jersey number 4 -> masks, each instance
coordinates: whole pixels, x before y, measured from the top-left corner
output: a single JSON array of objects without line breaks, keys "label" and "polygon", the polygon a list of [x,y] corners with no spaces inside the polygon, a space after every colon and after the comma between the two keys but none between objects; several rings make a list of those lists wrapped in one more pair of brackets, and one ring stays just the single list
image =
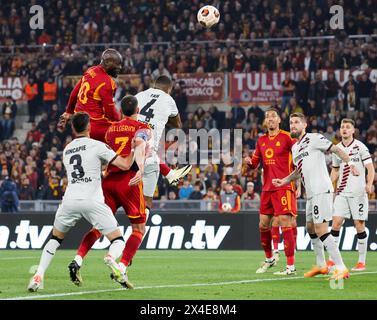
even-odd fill
[{"label": "jersey number 4", "polygon": [[73,170],[74,170],[71,175],[73,179],[79,179],[83,178],[85,174],[84,169],[81,165],[82,163],[82,159],[80,155],[78,154],[74,155],[70,158],[70,164],[73,164]]},{"label": "jersey number 4", "polygon": [[140,114],[145,116],[146,117],[145,121],[148,122],[154,117],[154,111],[151,107],[157,100],[158,99],[153,99],[149,102],[141,109]]}]

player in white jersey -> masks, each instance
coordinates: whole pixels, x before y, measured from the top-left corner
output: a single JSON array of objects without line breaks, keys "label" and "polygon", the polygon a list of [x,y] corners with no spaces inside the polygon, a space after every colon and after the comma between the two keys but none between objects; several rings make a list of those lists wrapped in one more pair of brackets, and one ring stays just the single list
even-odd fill
[{"label": "player in white jersey", "polygon": [[293,162],[296,167],[295,171],[290,175],[282,179],[273,179],[273,184],[279,186],[287,184],[294,180],[301,179],[302,185],[305,187],[307,199],[306,208],[306,226],[307,230],[310,235],[317,260],[317,266],[314,266],[312,270],[304,274],[305,277],[311,277],[318,274],[328,274],[328,269],[326,263],[323,249],[326,248],[335,264],[336,268],[333,275],[329,278],[337,280],[349,277],[349,273],[343,262],[342,258],[337,245],[333,237],[328,231],[328,223],[332,219],[333,205],[333,195],[334,189],[326,165],[325,152],[330,151],[335,154],[344,162],[349,164],[351,174],[355,175],[359,174],[354,164],[350,162],[350,158],[346,153],[326,139],[323,135],[314,133],[306,133],[305,129],[307,126],[305,115],[299,113],[290,114],[290,130],[292,138],[297,138],[298,140],[292,148],[292,152]]},{"label": "player in white jersey", "polygon": [[[331,233],[338,244],[339,238],[340,230],[345,218],[350,219],[352,215],[357,234],[359,258],[357,265],[351,270],[356,271],[362,271],[366,269],[366,258],[368,238],[365,229],[365,222],[368,218],[368,196],[371,192],[375,174],[373,163],[368,149],[363,143],[358,140],[354,139],[355,123],[352,119],[343,119],[341,123],[340,133],[342,140],[337,146],[349,155],[351,161],[356,167],[360,173],[359,177],[350,175],[350,170],[347,164],[341,162],[341,160],[333,153],[332,164],[331,178],[334,184],[337,186],[334,204],[334,209],[332,227]],[[329,259],[328,266],[332,266],[333,262]],[[365,169],[367,169],[367,183],[365,177]]]},{"label": "player in white jersey", "polygon": [[[109,267],[115,276],[115,280],[121,283],[126,280],[126,275],[121,272],[116,260],[122,253],[125,246],[124,240],[115,218],[111,210],[105,203],[101,183],[101,165],[111,163],[123,170],[128,170],[133,162],[133,154],[126,158],[119,157],[110,147],[103,143],[89,138],[90,127],[88,114],[84,112],[77,112],[72,119],[72,128],[76,138],[66,146],[63,152],[63,162],[67,171],[68,185],[61,204],[58,209],[56,214],[51,238],[44,247],[38,268],[35,274],[31,279],[28,288],[29,292],[34,292],[43,287],[43,281],[44,275],[58,248],[62,242],[66,234],[81,218],[85,219],[109,239],[111,243],[109,250],[104,259],[105,264]],[[130,184],[139,183],[131,179]]]},{"label": "player in white jersey", "polygon": [[[143,189],[147,207],[151,208],[152,204],[153,195],[155,191],[160,171],[160,160],[158,154],[159,146],[162,134],[167,124],[175,128],[181,128],[182,125],[178,109],[174,100],[170,95],[173,83],[169,77],[165,76],[159,76],[155,82],[154,87],[138,93],[135,97],[137,98],[140,110],[137,120],[149,125],[153,131],[153,137],[154,139],[152,156],[146,160],[143,178]],[[187,165],[177,170],[176,175],[181,178],[191,171],[191,165]],[[169,175],[174,173],[171,172],[166,176],[169,180]]]}]

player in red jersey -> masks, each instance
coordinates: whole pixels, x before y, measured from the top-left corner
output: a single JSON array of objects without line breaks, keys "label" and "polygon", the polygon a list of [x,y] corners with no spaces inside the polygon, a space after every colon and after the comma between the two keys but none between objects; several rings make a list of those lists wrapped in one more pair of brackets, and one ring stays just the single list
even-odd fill
[{"label": "player in red jersey", "polygon": [[256,273],[263,273],[276,264],[275,258],[273,256],[271,242],[272,238],[270,229],[271,221],[274,216],[278,218],[283,234],[285,253],[287,260],[287,268],[283,271],[274,274],[285,275],[295,274],[294,258],[295,244],[293,227],[295,227],[295,218],[297,211],[295,188],[294,184],[292,184],[277,188],[272,183],[272,179],[289,174],[293,171],[292,156],[291,149],[296,140],[291,138],[289,133],[281,130],[279,126],[281,121],[278,111],[274,108],[269,108],[265,114],[265,119],[268,133],[260,137],[257,142],[256,149],[251,159],[248,156],[245,160],[252,169],[256,169],[261,161],[263,165],[263,188],[261,196],[260,211],[260,224],[259,224],[262,246],[265,252],[266,260]]},{"label": "player in red jersey", "polygon": [[[100,64],[92,67],[87,70],[71,92],[70,98],[66,108],[66,112],[62,115],[59,122],[59,126],[65,126],[67,122],[71,117],[74,112],[81,111],[87,112],[90,116],[91,128],[90,137],[100,141],[105,142],[105,136],[107,129],[111,126],[113,122],[119,121],[121,117],[115,106],[113,98],[116,90],[116,85],[113,78],[117,78],[122,69],[122,64],[123,60],[121,55],[116,49],[106,49],[102,54]],[[184,169],[187,167],[171,170],[165,163],[160,162],[160,172],[168,179],[169,183],[173,185],[178,183],[179,179],[183,177],[189,172]]]},{"label": "player in red jersey", "polygon": [[[102,183],[102,187],[106,203],[115,215],[119,207],[123,207],[130,221],[132,228],[132,233],[126,243],[119,265],[124,277],[120,283],[131,290],[133,286],[128,280],[126,273],[126,269],[141,244],[145,230],[146,215],[145,208],[145,202],[143,193],[142,176],[144,169],[146,143],[151,139],[152,133],[148,126],[136,120],[138,111],[138,103],[136,98],[132,96],[125,96],[121,102],[121,106],[124,117],[121,121],[112,124],[109,128],[106,134],[106,141],[111,148],[119,155],[123,157],[128,157],[132,152],[133,145],[135,148],[135,162],[128,171],[124,171],[118,170],[115,166],[109,165]],[[74,259],[69,266],[71,280],[77,285],[81,285],[82,281],[79,271],[83,259],[96,241],[100,238],[101,234],[98,230],[92,229],[85,235]]]}]

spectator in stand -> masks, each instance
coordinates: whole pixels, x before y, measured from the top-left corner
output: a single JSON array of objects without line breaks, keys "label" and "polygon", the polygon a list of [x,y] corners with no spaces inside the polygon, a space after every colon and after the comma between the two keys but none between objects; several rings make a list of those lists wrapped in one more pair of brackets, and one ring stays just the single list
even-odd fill
[{"label": "spectator in stand", "polygon": [[291,98],[294,96],[296,83],[295,82],[291,77],[290,71],[285,73],[286,77],[284,81],[283,81],[281,85],[282,91],[282,96],[281,109],[284,113],[286,107],[288,104]]},{"label": "spectator in stand", "polygon": [[176,192],[172,190],[170,192],[169,190],[168,196],[168,200],[177,200],[178,197],[177,196]]},{"label": "spectator in stand", "polygon": [[234,119],[236,123],[242,123],[246,117],[245,108],[239,105],[232,107],[232,109],[231,111],[233,115],[233,119]]},{"label": "spectator in stand", "polygon": [[37,128],[42,134],[46,134],[49,130],[49,124],[48,115],[45,111],[44,113],[42,113],[41,119],[38,124],[37,127]]},{"label": "spectator in stand", "polygon": [[24,92],[26,96],[26,99],[28,103],[28,108],[29,118],[28,122],[34,122],[35,120],[35,116],[37,115],[39,106],[38,105],[38,84],[36,83],[35,82],[34,78],[30,77],[24,89]]},{"label": "spectator in stand", "polygon": [[233,176],[230,180],[230,184],[232,185],[232,190],[233,190],[238,193],[239,196],[241,197],[243,193],[244,192],[242,187],[239,183],[238,178],[237,176]]},{"label": "spectator in stand", "polygon": [[29,180],[27,177],[23,177],[25,178],[21,179],[21,184],[18,191],[19,196],[19,200],[34,200],[35,198],[35,194],[34,190],[35,190],[31,185]]},{"label": "spectator in stand", "polygon": [[189,181],[186,178],[183,183],[183,185],[179,191],[179,198],[183,200],[187,200],[192,192],[193,192],[193,188]]},{"label": "spectator in stand", "polygon": [[153,71],[151,76],[153,80],[157,79],[158,77],[163,75],[168,77],[171,78],[171,74],[170,73],[165,67],[163,62],[161,62],[158,64],[158,68]]},{"label": "spectator in stand", "polygon": [[17,212],[19,207],[19,199],[17,193],[17,186],[15,182],[11,180],[7,175],[4,180],[2,182],[0,186],[0,201],[1,211],[5,213],[8,213]]},{"label": "spectator in stand", "polygon": [[203,195],[201,191],[201,184],[200,182],[196,182],[194,186],[194,189],[190,194],[188,198],[190,200],[199,200],[203,199]]},{"label": "spectator in stand", "polygon": [[[224,187],[224,191],[220,196],[220,198],[218,210],[220,213],[228,212],[233,213],[237,213],[240,211],[241,207],[241,203],[239,194],[233,190],[233,186],[229,182],[225,182]],[[229,210],[224,210],[224,204],[229,205]]]},{"label": "spectator in stand", "polygon": [[358,83],[359,89],[360,109],[360,111],[368,112],[369,110],[369,102],[370,94],[373,88],[373,84],[370,80],[367,73],[363,73],[360,82]]},{"label": "spectator in stand", "polygon": [[326,97],[326,109],[322,111],[327,113],[330,111],[331,105],[333,101],[338,99],[339,90],[341,89],[339,82],[336,80],[334,72],[329,72],[328,77],[329,78],[325,81]]},{"label": "spectator in stand", "polygon": [[254,187],[254,183],[252,182],[248,182],[246,186],[248,186],[247,187],[246,191],[242,194],[241,199],[241,201],[250,200],[260,201],[260,196],[256,191],[255,193]]},{"label": "spectator in stand", "polygon": [[42,135],[37,126],[35,122],[34,121],[31,125],[32,127],[28,132],[26,138],[26,140],[30,140],[28,139],[30,138],[32,142],[40,142]]},{"label": "spectator in stand", "polygon": [[73,88],[71,80],[67,79],[68,78],[63,78],[63,82],[62,86],[59,86],[58,93],[58,111],[59,115],[63,113],[64,113],[66,105],[68,104],[69,98]]},{"label": "spectator in stand", "polygon": [[49,77],[48,80],[43,83],[43,102],[44,112],[49,113],[51,112],[52,106],[52,105],[56,103],[57,97],[57,85],[54,81],[52,77]]},{"label": "spectator in stand", "polygon": [[355,85],[351,83],[349,83],[347,87],[345,93],[346,91],[344,102],[345,110],[350,111],[351,111],[359,110],[359,97],[355,89]]},{"label": "spectator in stand", "polygon": [[3,104],[2,111],[2,119],[0,122],[0,126],[1,130],[0,135],[0,139],[7,140],[5,139],[10,139],[13,135],[13,134],[15,127],[15,119],[17,112],[17,106],[15,101],[9,97],[10,101],[8,101]]}]

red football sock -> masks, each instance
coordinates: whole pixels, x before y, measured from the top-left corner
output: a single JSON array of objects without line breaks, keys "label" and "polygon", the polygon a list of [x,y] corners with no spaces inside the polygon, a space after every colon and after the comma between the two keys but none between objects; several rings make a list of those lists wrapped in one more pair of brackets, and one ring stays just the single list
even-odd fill
[{"label": "red football sock", "polygon": [[79,248],[77,252],[77,255],[79,255],[83,258],[85,257],[88,252],[92,247],[97,240],[101,237],[101,234],[99,230],[95,229],[91,229],[88,233],[86,233],[82,240],[82,241]]},{"label": "red football sock", "polygon": [[167,176],[171,170],[165,163],[161,162],[160,165],[160,171],[163,176]]},{"label": "red football sock", "polygon": [[293,231],[291,227],[282,227],[282,230],[284,242],[284,248],[285,254],[287,258],[287,265],[294,265],[295,261],[294,254],[294,244],[295,244],[294,240]]},{"label": "red football sock", "polygon": [[128,266],[130,262],[136,253],[141,243],[143,238],[143,234],[140,232],[136,230],[134,230],[129,238],[126,243],[125,248],[123,251],[123,253],[122,257],[120,261],[121,262],[126,266]]},{"label": "red football sock", "polygon": [[280,228],[281,227],[277,226],[278,227],[272,226],[271,230],[271,234],[273,243],[274,250],[278,250],[278,246],[280,239]]},{"label": "red football sock", "polygon": [[271,230],[266,228],[260,228],[260,237],[262,246],[265,252],[266,259],[267,258],[272,258],[273,254],[272,253],[272,249],[271,240],[272,242],[271,234]]},{"label": "red football sock", "polygon": [[293,232],[294,240],[294,244],[295,244],[294,248],[296,248],[297,242],[297,226],[296,226],[292,228]]}]

